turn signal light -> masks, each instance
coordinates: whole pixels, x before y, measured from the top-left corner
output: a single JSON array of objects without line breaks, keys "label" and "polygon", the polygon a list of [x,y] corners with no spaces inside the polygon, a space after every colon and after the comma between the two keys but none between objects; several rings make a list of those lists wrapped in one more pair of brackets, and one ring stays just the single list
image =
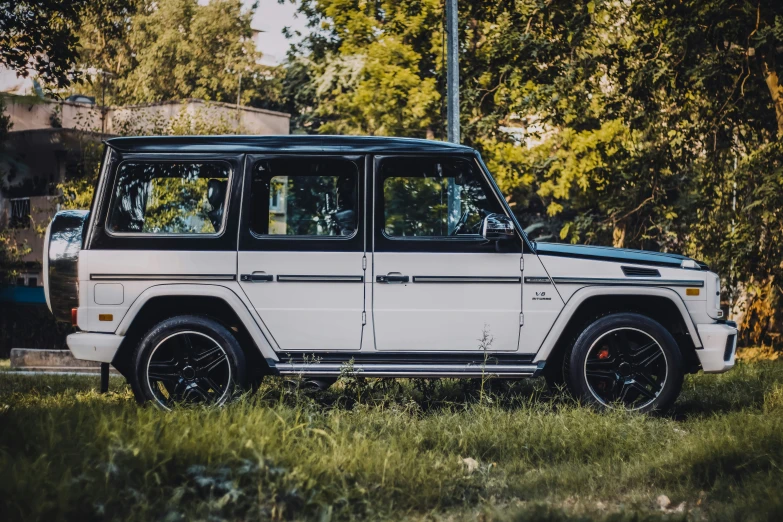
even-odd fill
[{"label": "turn signal light", "polygon": [[686,295],[689,296],[697,296],[700,294],[700,290],[697,288],[687,288],[686,291]]},{"label": "turn signal light", "polygon": [[72,326],[77,326],[78,322],[78,308],[72,308],[71,313],[71,318]]}]

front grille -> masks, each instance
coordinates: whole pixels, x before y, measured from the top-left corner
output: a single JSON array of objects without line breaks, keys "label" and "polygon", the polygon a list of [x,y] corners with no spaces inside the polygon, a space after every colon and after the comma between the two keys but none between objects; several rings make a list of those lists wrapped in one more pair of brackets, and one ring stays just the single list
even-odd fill
[{"label": "front grille", "polygon": [[732,334],[727,337],[724,353],[724,362],[728,362],[731,358],[733,354],[735,347],[736,338],[736,334]]},{"label": "front grille", "polygon": [[656,269],[639,267],[627,266],[622,266],[621,268],[625,276],[632,277],[660,277],[660,272]]}]

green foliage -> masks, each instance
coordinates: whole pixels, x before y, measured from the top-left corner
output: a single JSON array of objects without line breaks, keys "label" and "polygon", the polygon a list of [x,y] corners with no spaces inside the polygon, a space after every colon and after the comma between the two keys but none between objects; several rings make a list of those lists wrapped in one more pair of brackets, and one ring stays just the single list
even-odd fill
[{"label": "green foliage", "polygon": [[[700,257],[726,277],[727,298],[761,287],[746,303],[746,330],[763,323],[758,341],[771,342],[783,324],[773,297],[781,256],[776,246],[777,166],[782,158],[778,140],[783,133],[783,88],[779,79],[779,57],[783,44],[783,4],[772,0],[731,2],[724,0],[647,1],[598,0],[589,2],[527,0],[512,2],[480,0],[460,3],[460,88],[463,141],[478,148],[532,239],[589,243],[680,252]],[[296,125],[309,132],[389,133],[398,135],[444,137],[443,11],[441,3],[368,3],[345,0],[308,0],[300,7],[314,31],[289,55],[292,65],[283,84],[296,91],[288,101]],[[370,60],[383,50],[400,49],[379,68]],[[421,125],[409,124],[409,114],[415,115]],[[364,85],[373,87],[373,96],[365,96]]]},{"label": "green foliage", "polygon": [[235,103],[239,92],[241,75],[241,103],[272,108],[279,106],[279,89],[274,70],[258,64],[261,55],[256,49],[250,24],[256,7],[244,10],[240,0],[213,0],[203,5],[195,0],[134,0],[126,9],[107,9],[98,11],[86,21],[79,35],[82,46],[81,61],[85,68],[98,67],[103,71],[86,78],[79,89],[116,104],[137,104],[191,98]]},{"label": "green foliage", "polygon": [[72,67],[76,60],[78,40],[76,34],[83,11],[91,3],[87,0],[2,0],[0,4],[0,63],[24,77],[29,76],[28,68],[35,70],[43,81],[61,87],[69,85],[74,76]]},{"label": "green foliage", "polygon": [[[777,464],[783,457],[783,363],[741,364],[734,372],[719,376],[689,376],[673,419],[620,412],[598,413],[561,397],[549,398],[539,381],[504,384],[490,380],[483,391],[480,382],[343,379],[326,392],[314,394],[291,388],[278,378],[265,381],[257,394],[222,409],[191,408],[169,413],[137,406],[122,379],[112,379],[109,395],[97,394],[98,377],[20,376],[0,369],[0,518],[7,520],[99,519],[107,520],[192,519],[314,519],[463,520],[658,520],[658,516],[704,520],[775,520],[782,508],[777,485],[783,476]],[[655,498],[665,493],[673,502],[668,514],[660,510]],[[673,509],[684,501],[682,514]],[[472,468],[463,459],[475,460]]]},{"label": "green foliage", "polygon": [[289,108],[298,114],[297,124],[307,131],[327,133],[411,136],[423,137],[434,131],[441,105],[441,96],[438,86],[441,63],[439,54],[442,32],[439,24],[442,13],[441,2],[432,0],[363,2],[351,0],[304,0],[299,9],[309,18],[309,25],[317,30],[291,55],[283,84],[290,97]]},{"label": "green foliage", "polygon": [[[30,251],[29,246],[25,244],[19,244],[14,238],[10,229],[3,227],[0,231],[0,284],[4,283],[12,279],[16,276],[18,265],[22,257]],[[10,115],[6,114],[6,107],[4,98],[0,95],[0,159],[6,159],[7,155],[6,151],[8,135],[14,125],[11,122]],[[0,181],[4,182],[7,174],[0,164]]]},{"label": "green foliage", "polygon": [[32,71],[47,90],[57,91],[68,88],[75,81],[81,79],[81,72],[75,67],[83,52],[81,32],[85,26],[91,26],[100,37],[104,46],[112,46],[111,42],[119,33],[118,29],[133,10],[136,0],[2,0],[0,4],[0,63],[25,78]]}]

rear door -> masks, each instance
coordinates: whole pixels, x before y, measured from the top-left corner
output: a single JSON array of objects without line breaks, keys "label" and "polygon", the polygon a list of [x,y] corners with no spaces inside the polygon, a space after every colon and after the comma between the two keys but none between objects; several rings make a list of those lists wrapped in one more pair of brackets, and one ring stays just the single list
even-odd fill
[{"label": "rear door", "polygon": [[364,158],[343,156],[298,156],[250,156],[247,161],[238,256],[238,279],[254,308],[282,351],[310,351],[360,350],[365,322],[365,256],[364,217],[361,203],[364,190]]},{"label": "rear door", "polygon": [[383,351],[517,351],[519,343],[522,299],[521,242],[511,241],[500,251],[496,243],[484,240],[480,233],[481,219],[487,213],[504,213],[503,207],[487,181],[474,158],[447,156],[388,156],[375,158],[374,186],[373,259],[373,317],[376,349]]}]

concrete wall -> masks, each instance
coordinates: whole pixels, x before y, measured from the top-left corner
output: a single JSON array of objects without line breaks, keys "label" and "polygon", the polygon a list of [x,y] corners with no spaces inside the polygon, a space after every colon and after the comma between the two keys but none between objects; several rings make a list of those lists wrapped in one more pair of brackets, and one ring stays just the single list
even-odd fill
[{"label": "concrete wall", "polygon": [[135,106],[110,106],[105,108],[105,121],[102,120],[101,109],[96,106],[51,100],[43,100],[34,97],[6,96],[6,112],[11,116],[12,132],[46,129],[58,127],[120,135],[153,134],[171,133],[173,126],[178,134],[194,133],[213,133],[263,135],[278,135],[289,134],[290,114],[242,106],[238,110],[235,105],[194,99]]},{"label": "concrete wall", "polygon": [[50,100],[44,100],[34,97],[6,96],[5,100],[6,104],[6,113],[11,116],[12,132],[54,128],[60,127],[68,129],[77,128],[84,130],[101,130],[101,114],[99,109],[94,106]]},{"label": "concrete wall", "polygon": [[290,134],[290,114],[247,107],[237,109],[235,105],[197,100],[186,100],[182,102],[166,102],[158,104],[118,107],[111,108],[108,114],[106,133],[123,135],[146,134],[162,134],[168,131],[167,126],[173,127],[177,134],[219,134],[276,135]]}]

